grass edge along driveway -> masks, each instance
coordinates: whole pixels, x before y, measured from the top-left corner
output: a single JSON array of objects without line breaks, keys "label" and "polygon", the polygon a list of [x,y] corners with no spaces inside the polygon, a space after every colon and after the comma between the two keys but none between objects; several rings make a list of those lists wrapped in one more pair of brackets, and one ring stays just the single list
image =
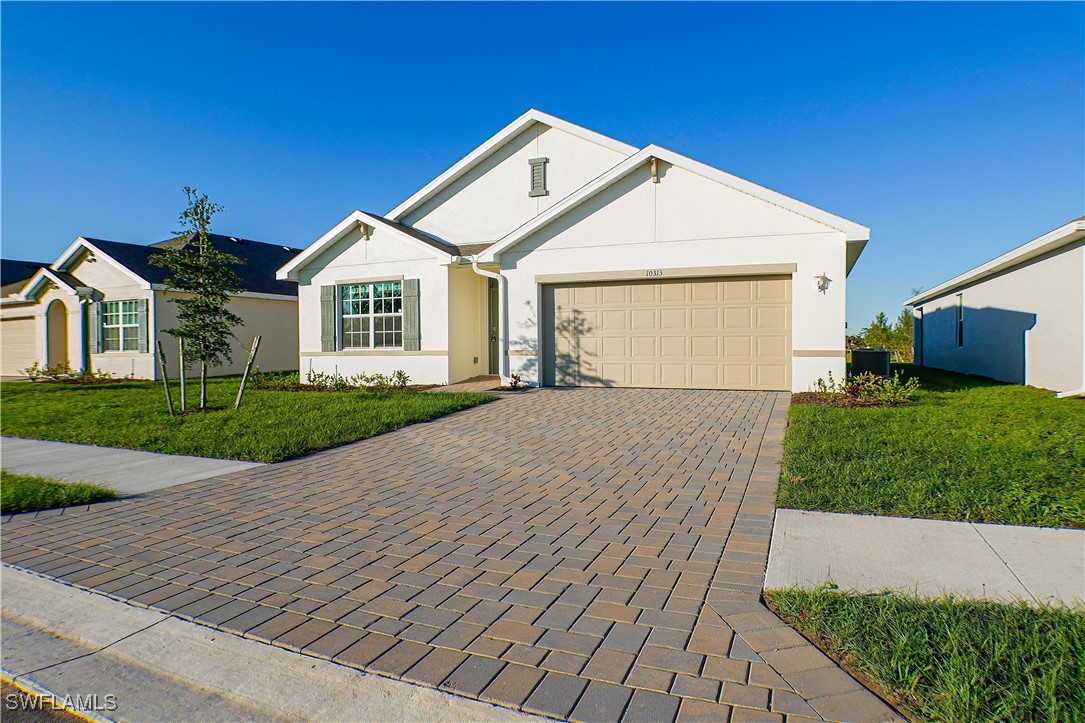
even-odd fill
[{"label": "grass edge along driveway", "polygon": [[1051,392],[938,370],[901,365],[904,376],[918,376],[923,389],[911,406],[892,408],[830,408],[809,404],[791,405],[777,503],[778,507],[836,512],[1053,527],[1085,527],[1085,403],[1075,399],[1057,399]]},{"label": "grass edge along driveway", "polygon": [[241,410],[231,408],[239,379],[226,377],[209,380],[209,404],[219,410],[168,417],[161,383],[128,381],[84,386],[42,383],[12,382],[2,384],[3,410],[0,431],[5,435],[163,453],[265,462],[275,462],[342,445],[449,414],[497,399],[491,394],[408,391],[376,393],[360,391],[345,392],[247,391]]},{"label": "grass edge along driveway", "polygon": [[917,720],[981,723],[988,721],[1081,721],[1085,716],[1085,613],[1062,608],[1032,608],[1023,603],[1007,604],[984,601],[924,600],[895,595],[850,595],[831,590],[789,590],[765,591],[766,600],[782,618],[847,667],[872,678],[892,701]]},{"label": "grass edge along driveway", "polygon": [[81,506],[116,499],[116,493],[108,487],[87,482],[67,483],[43,477],[17,474],[4,470],[0,470],[0,514],[7,515],[72,506]]}]

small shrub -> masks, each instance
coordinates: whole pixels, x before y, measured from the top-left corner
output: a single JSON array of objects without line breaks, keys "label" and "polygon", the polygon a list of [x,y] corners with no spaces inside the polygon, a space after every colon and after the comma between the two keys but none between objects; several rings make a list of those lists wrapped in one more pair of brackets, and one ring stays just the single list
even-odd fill
[{"label": "small shrub", "polygon": [[[90,384],[117,380],[116,376],[100,369],[96,371],[92,369],[78,372],[74,372],[67,361],[48,367],[36,361],[32,366],[22,370],[31,381],[38,382],[46,382],[70,384]],[[133,379],[134,375],[126,375],[122,379]]]},{"label": "small shrub", "polygon": [[298,371],[264,371],[257,366],[253,368],[250,377],[253,389],[267,391],[294,391],[300,386],[300,376]]},{"label": "small shrub", "polygon": [[403,370],[395,370],[392,375],[392,381],[393,387],[397,390],[403,390],[408,387],[410,380],[409,375]]},{"label": "small shrub", "polygon": [[830,371],[827,379],[820,378],[816,381],[812,392],[794,394],[792,401],[796,403],[814,403],[830,406],[875,406],[886,407],[906,405],[914,399],[920,388],[919,380],[913,377],[902,381],[899,371],[891,377],[880,377],[868,372],[836,381]]},{"label": "small shrub", "polygon": [[517,374],[512,374],[510,377],[510,385],[511,389],[516,390],[520,389],[523,384],[521,375]]}]

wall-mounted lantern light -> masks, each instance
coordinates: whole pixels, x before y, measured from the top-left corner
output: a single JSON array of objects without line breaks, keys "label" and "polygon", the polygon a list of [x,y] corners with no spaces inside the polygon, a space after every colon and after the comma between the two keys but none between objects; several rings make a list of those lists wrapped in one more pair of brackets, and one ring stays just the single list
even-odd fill
[{"label": "wall-mounted lantern light", "polygon": [[817,284],[817,290],[822,293],[826,293],[832,280],[823,272],[815,277]]}]

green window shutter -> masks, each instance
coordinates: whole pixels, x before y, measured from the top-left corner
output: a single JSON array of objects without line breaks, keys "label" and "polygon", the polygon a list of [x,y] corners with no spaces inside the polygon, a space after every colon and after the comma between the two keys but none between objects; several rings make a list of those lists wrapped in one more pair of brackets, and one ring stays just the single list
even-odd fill
[{"label": "green window shutter", "polygon": [[549,162],[547,157],[529,159],[531,170],[529,197],[536,197],[549,195],[546,186],[546,164]]},{"label": "green window shutter", "polygon": [[403,347],[405,351],[420,351],[420,318],[419,279],[406,279],[402,282],[403,312]]},{"label": "green window shutter", "polygon": [[148,316],[149,304],[148,299],[139,299],[137,304],[139,329],[139,353],[147,353],[149,350],[149,321]]},{"label": "green window shutter", "polygon": [[336,289],[334,285],[320,286],[321,334],[321,351],[328,352],[338,350],[337,339],[337,326],[338,316],[336,306]]},{"label": "green window shutter", "polygon": [[94,302],[90,304],[90,320],[88,333],[90,346],[90,350],[92,354],[101,354],[103,350],[102,308],[102,302]]}]

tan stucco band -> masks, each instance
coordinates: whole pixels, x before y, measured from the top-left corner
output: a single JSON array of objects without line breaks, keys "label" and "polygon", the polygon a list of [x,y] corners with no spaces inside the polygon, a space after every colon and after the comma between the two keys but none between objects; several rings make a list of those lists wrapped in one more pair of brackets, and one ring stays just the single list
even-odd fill
[{"label": "tan stucco band", "polygon": [[360,356],[378,357],[393,356],[403,356],[407,357],[426,356],[448,356],[448,350],[436,350],[406,351],[394,349],[388,349],[386,350],[343,350],[331,352],[322,352],[318,351],[310,352],[301,352],[301,356],[310,357]]},{"label": "tan stucco band", "polygon": [[341,279],[336,280],[336,285],[360,284],[367,283],[375,283],[393,281],[402,281],[405,277],[401,274],[397,275],[383,275],[362,277]]},{"label": "tan stucco band", "polygon": [[792,355],[794,357],[846,357],[846,350],[793,350]]},{"label": "tan stucco band", "polygon": [[657,281],[661,279],[684,278],[695,278],[727,276],[771,275],[793,273],[797,271],[797,263],[784,263],[780,264],[757,264],[672,268],[634,269],[628,270],[536,275],[535,282],[542,284],[637,280]]}]

